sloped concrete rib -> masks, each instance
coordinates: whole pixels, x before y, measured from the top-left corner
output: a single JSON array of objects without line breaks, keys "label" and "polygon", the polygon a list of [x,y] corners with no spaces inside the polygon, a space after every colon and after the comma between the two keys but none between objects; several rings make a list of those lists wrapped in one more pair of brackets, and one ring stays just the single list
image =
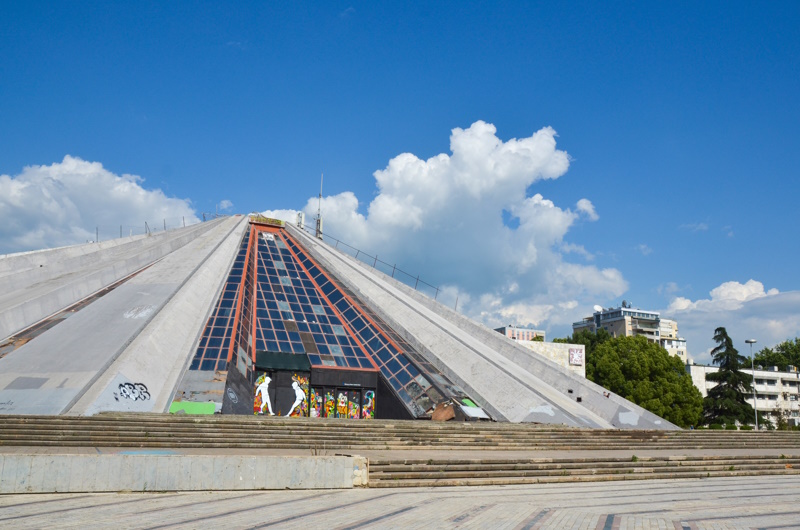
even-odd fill
[{"label": "sloped concrete rib", "polygon": [[[0,360],[0,413],[60,414],[68,410],[138,336],[232,231],[241,218],[228,218],[209,223],[208,229],[192,234],[191,241],[170,253],[157,263],[40,336],[12,352]],[[149,389],[134,386],[116,397],[133,401],[146,401],[151,398]],[[36,388],[21,388],[13,382],[19,378],[35,376],[46,380]],[[146,371],[157,369],[145,366]],[[163,378],[165,374],[155,374]]]},{"label": "sloped concrete rib", "polygon": [[533,374],[529,373],[469,335],[462,332],[436,312],[422,306],[382,278],[361,267],[353,260],[293,228],[291,233],[299,235],[324,266],[330,267],[338,279],[344,282],[375,310],[397,331],[442,371],[480,400],[480,404],[498,419],[515,422],[528,421],[592,427],[610,427],[609,423],[554,392]]},{"label": "sloped concrete rib", "polygon": [[56,312],[119,280],[176,250],[215,227],[221,221],[211,221],[172,231],[105,242],[80,245],[49,250],[8,255],[0,259],[0,341]]},{"label": "sloped concrete rib", "polygon": [[[177,384],[190,363],[206,323],[236,255],[243,232],[248,226],[246,218],[242,217],[223,240],[209,239],[202,241],[202,248],[192,248],[192,253],[202,256],[207,254],[207,247],[214,246],[212,255],[190,274],[183,285],[112,364],[92,385],[74,406],[69,409],[68,414],[90,415],[105,411],[146,412],[168,412]],[[119,385],[140,384],[147,388],[149,399],[119,399]],[[159,266],[173,268],[169,261],[173,258],[169,255]],[[174,259],[183,259],[177,252]]]},{"label": "sloped concrete rib", "polygon": [[496,351],[530,373],[534,373],[548,385],[565,395],[569,395],[576,399],[581,396],[581,405],[609,421],[615,428],[661,429],[678,429],[678,427],[635,404],[613,393],[607,399],[603,394],[606,389],[583,377],[577,375],[544,357],[534,354],[514,341],[486,327],[479,324],[400,282],[356,260],[352,260],[363,268],[374,274],[378,274],[421,304],[441,314],[465,333],[477,337]]}]

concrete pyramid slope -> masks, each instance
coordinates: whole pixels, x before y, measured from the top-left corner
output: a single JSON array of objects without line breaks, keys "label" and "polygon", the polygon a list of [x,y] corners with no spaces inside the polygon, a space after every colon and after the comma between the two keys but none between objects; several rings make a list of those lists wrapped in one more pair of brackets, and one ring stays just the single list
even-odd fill
[{"label": "concrete pyramid slope", "polygon": [[150,264],[185,245],[214,226],[214,222],[196,224],[186,228],[157,233],[152,235],[130,237],[107,241],[10,255],[0,258],[0,341],[19,331]]},{"label": "concrete pyramid slope", "polygon": [[[112,258],[106,255],[94,259],[103,266],[79,268],[59,277],[61,283],[78,283],[77,279],[99,274],[107,268],[127,270],[150,266],[146,269],[44,333],[0,359],[0,400],[3,413],[44,414],[68,414],[77,403],[79,413],[107,410],[165,411],[171,401],[171,394],[188,362],[189,356],[235,250],[236,240],[228,249],[220,248],[238,226],[246,226],[245,218],[237,217],[204,223],[200,226],[177,230],[168,238],[143,240],[136,251]],[[120,377],[133,384],[136,395],[119,400]],[[49,294],[42,288],[45,305],[59,296],[57,285]],[[91,389],[93,400],[83,399]],[[91,403],[102,400],[106,403],[99,407]],[[65,303],[59,302],[57,309],[63,309]],[[113,248],[100,254],[113,253]]]},{"label": "concrete pyramid slope", "polygon": [[674,430],[678,428],[614,394],[606,397],[602,388],[448,308],[297,228],[258,215],[227,217],[156,235],[0,257],[0,414],[93,415],[102,412],[159,412],[212,413],[348,419],[430,419],[438,406],[462,417],[491,419],[501,422],[558,424],[573,427]]},{"label": "concrete pyramid slope", "polygon": [[566,370],[545,358],[539,358],[498,334],[462,316],[357,260],[326,245],[300,230],[290,227],[290,232],[308,248],[314,257],[366,303],[445,374],[467,390],[472,395],[482,400],[480,404],[499,421],[557,423],[574,426],[602,428],[677,429],[675,425],[618,396],[604,397],[602,388]]}]

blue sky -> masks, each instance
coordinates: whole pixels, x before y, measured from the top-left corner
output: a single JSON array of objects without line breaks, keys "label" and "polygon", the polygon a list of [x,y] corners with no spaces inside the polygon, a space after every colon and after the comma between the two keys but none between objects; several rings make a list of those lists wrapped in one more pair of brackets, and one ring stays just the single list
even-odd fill
[{"label": "blue sky", "polygon": [[[618,305],[621,300],[677,318],[693,356],[703,361],[716,325],[726,325],[742,350],[749,335],[766,345],[800,334],[800,298],[796,289],[800,99],[800,6],[797,2],[610,3],[325,3],[50,3],[2,1],[0,9],[0,222],[0,253],[85,241],[99,226],[118,235],[119,227],[197,217],[229,200],[228,212],[304,209],[317,193],[320,173],[324,171],[331,232],[422,275],[464,301],[463,311],[490,324],[508,321],[545,327],[552,336],[561,336],[594,305]],[[480,165],[424,173],[441,184],[441,202],[422,201],[407,188],[409,169],[386,168],[404,152],[424,161],[441,154],[460,159],[452,150],[452,138],[505,142],[532,137],[548,126],[556,132],[548,156],[569,155],[569,164],[544,176],[535,159],[523,159],[513,185],[475,192],[467,183],[492,182],[492,170]],[[436,208],[415,219],[405,208]],[[506,247],[481,246],[490,239],[504,239]],[[512,209],[532,224],[522,231]],[[373,174],[386,170],[381,184]],[[453,239],[452,248],[436,243]]]}]

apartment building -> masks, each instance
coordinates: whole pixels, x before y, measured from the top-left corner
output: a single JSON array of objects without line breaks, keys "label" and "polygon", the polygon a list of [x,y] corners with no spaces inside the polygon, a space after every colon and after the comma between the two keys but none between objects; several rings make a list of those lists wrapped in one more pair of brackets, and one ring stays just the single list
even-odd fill
[{"label": "apartment building", "polygon": [[[788,371],[782,372],[776,367],[763,368],[757,365],[755,371],[747,369],[741,371],[753,375],[755,380],[756,400],[755,407],[761,412],[766,414],[774,424],[776,417],[780,414],[784,415],[792,425],[800,425],[800,373],[796,367],[790,366]],[[720,369],[716,366],[697,365],[690,362],[686,368],[692,379],[693,383],[700,391],[704,398],[710,389],[717,385],[714,381],[706,381],[706,374],[715,372]],[[752,407],[754,404],[752,394],[747,396],[747,401]]]},{"label": "apartment building", "polygon": [[649,341],[658,344],[666,349],[670,354],[675,355],[686,363],[687,356],[686,340],[679,335],[678,326],[675,320],[661,318],[660,313],[655,311],[649,311],[631,307],[626,301],[620,307],[604,309],[598,307],[593,314],[573,324],[573,331],[577,332],[586,329],[595,334],[598,329],[605,329],[612,337],[631,336],[643,336]]}]

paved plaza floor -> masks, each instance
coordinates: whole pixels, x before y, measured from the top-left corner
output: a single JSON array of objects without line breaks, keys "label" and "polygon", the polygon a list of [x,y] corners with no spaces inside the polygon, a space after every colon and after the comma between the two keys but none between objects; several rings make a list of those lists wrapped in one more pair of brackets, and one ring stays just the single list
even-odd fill
[{"label": "paved plaza floor", "polygon": [[0,528],[295,528],[404,528],[600,529],[604,530],[643,529],[800,529],[800,476],[766,476],[675,480],[448,488],[370,489],[301,491],[219,492],[126,494],[37,494],[0,496]]}]

